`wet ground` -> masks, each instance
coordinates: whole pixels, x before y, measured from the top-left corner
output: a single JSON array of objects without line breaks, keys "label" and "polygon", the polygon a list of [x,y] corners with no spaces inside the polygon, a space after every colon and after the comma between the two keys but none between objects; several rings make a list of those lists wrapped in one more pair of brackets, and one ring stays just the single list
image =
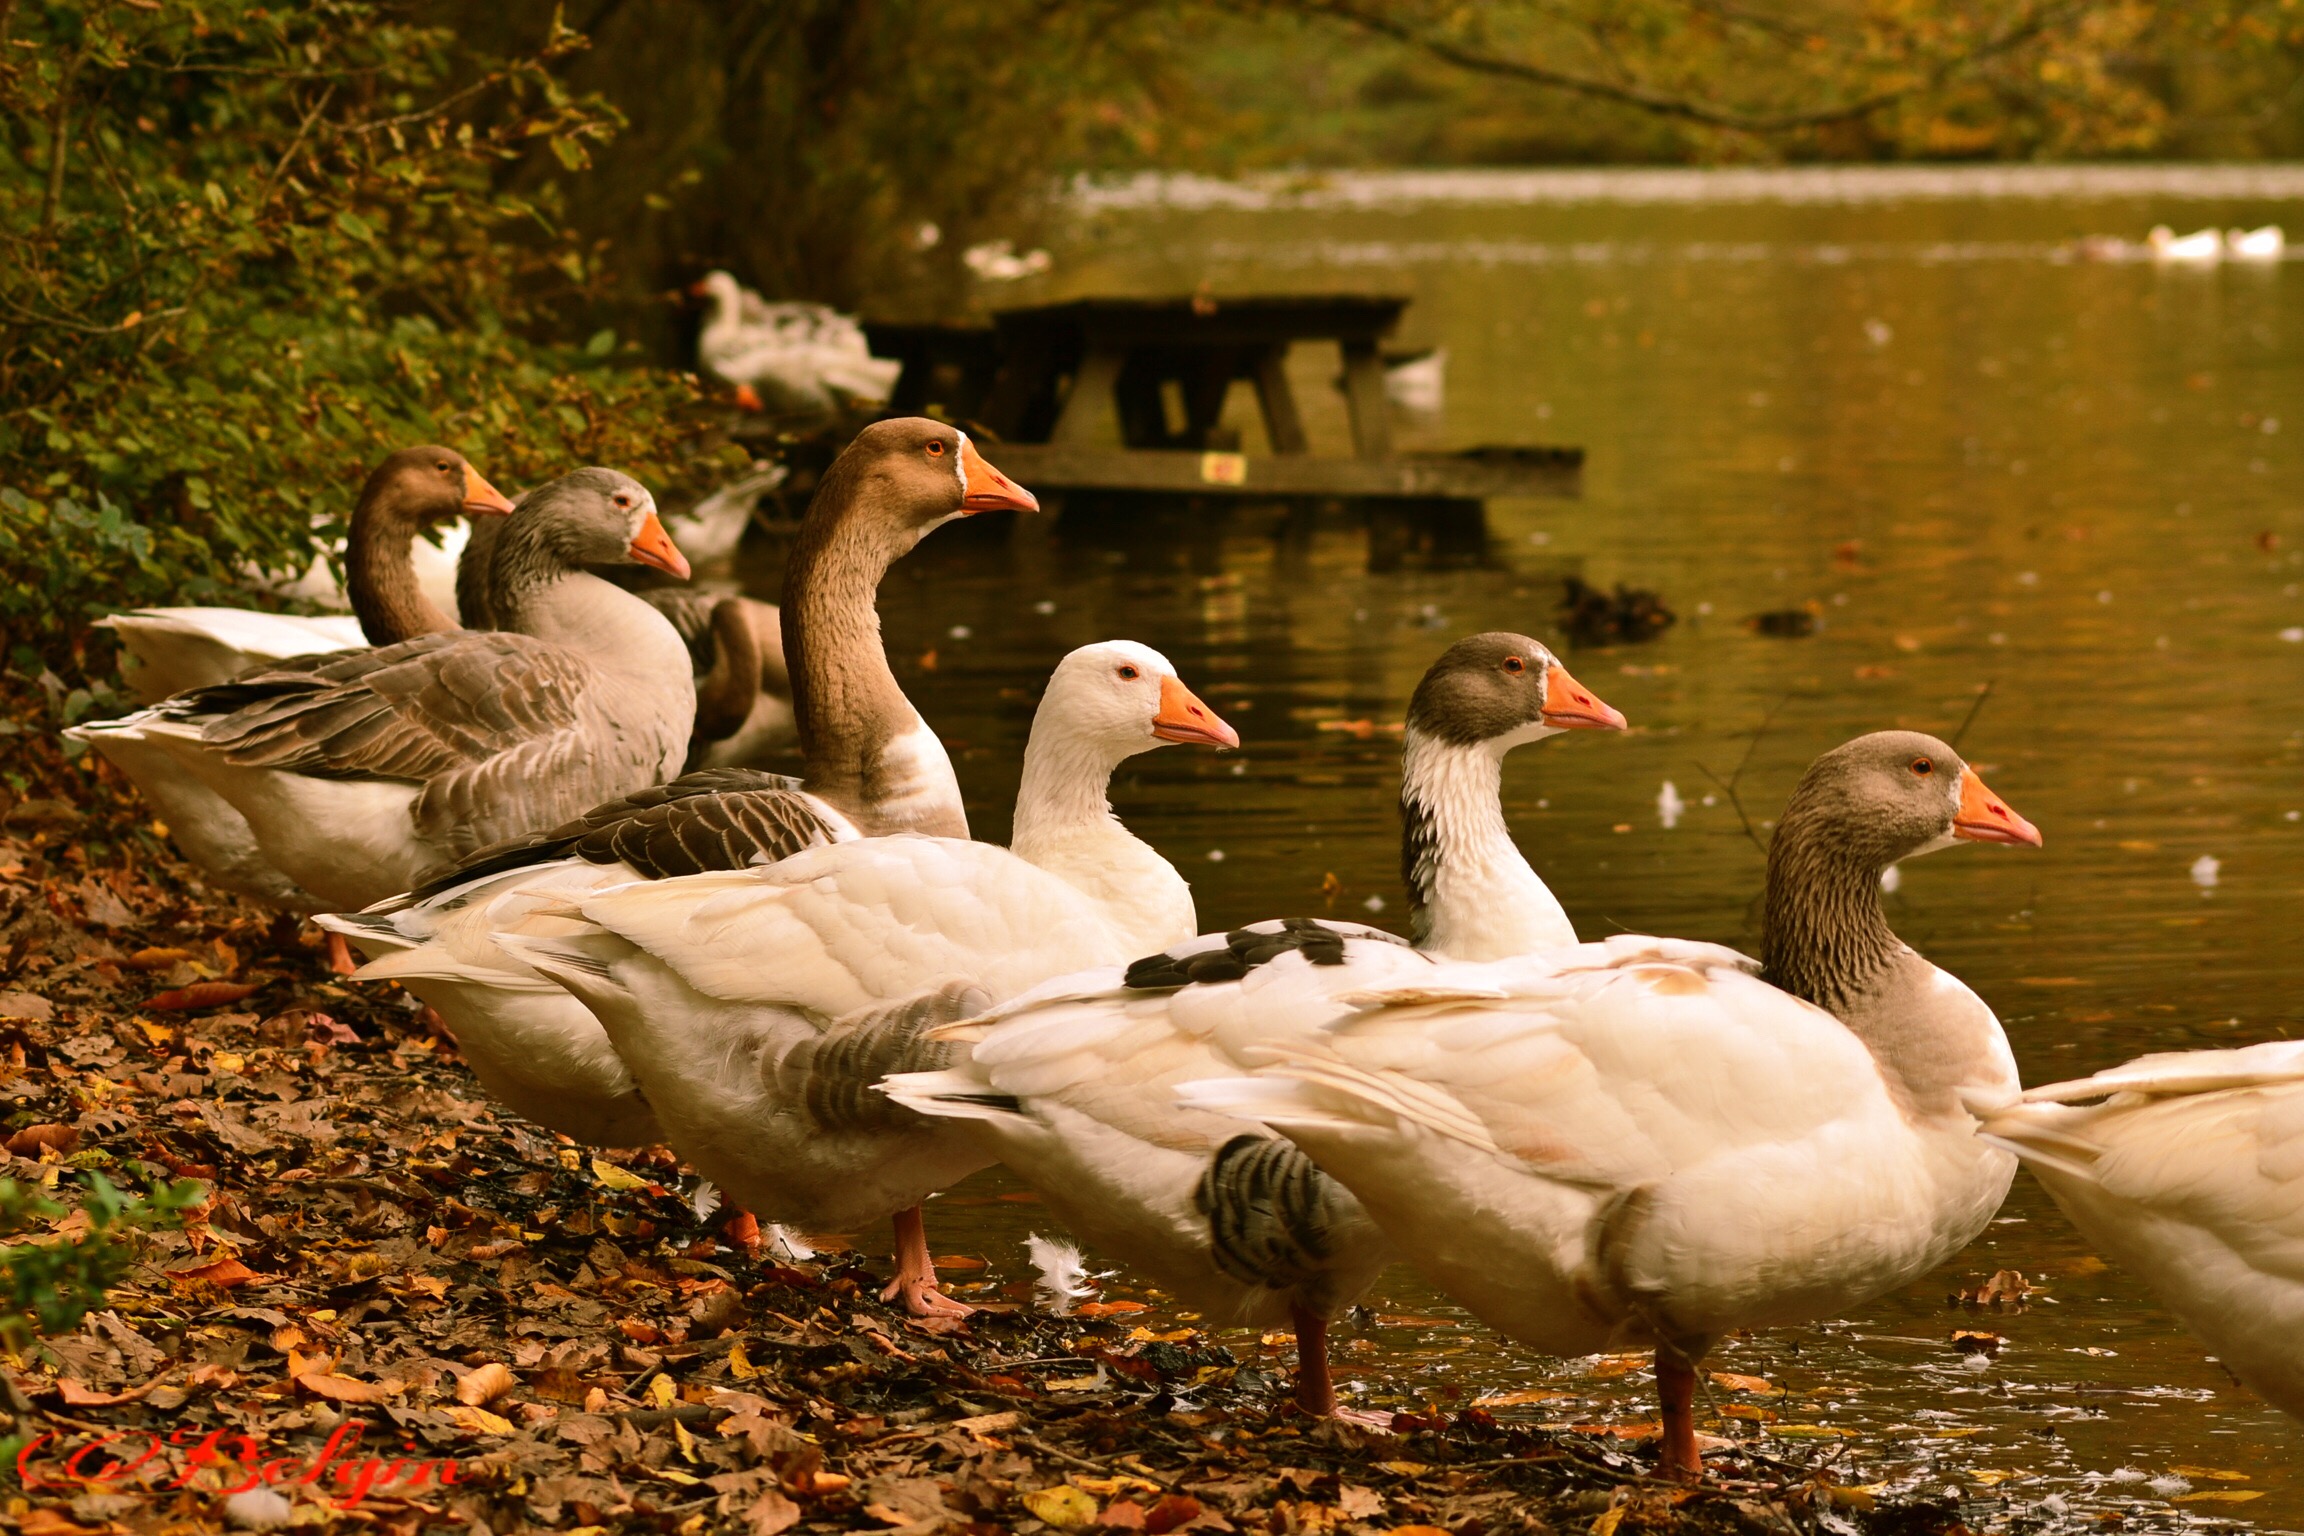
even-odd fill
[{"label": "wet ground", "polygon": [[[1445,411],[1396,423],[1409,444],[1578,443],[1591,455],[1581,500],[1497,505],[1471,546],[1415,551],[1377,572],[1359,519],[1075,505],[1056,523],[949,528],[896,570],[882,596],[892,655],[911,694],[953,746],[979,835],[1000,837],[1037,686],[1063,650],[1119,634],[1160,646],[1245,738],[1228,757],[1172,748],[1138,760],[1114,787],[1119,810],[1194,881],[1204,928],[1305,911],[1397,922],[1396,724],[1417,674],[1450,639],[1494,627],[1544,636],[1637,727],[1628,738],[1558,740],[1514,758],[1505,789],[1514,831],[1587,936],[1625,928],[1751,943],[1761,860],[1713,778],[1733,775],[1755,823],[1773,814],[1806,759],[1855,733],[1894,725],[1952,732],[1992,684],[1963,750],[2046,835],[2045,849],[1962,848],[1904,869],[1890,909],[1903,936],[1968,981],[2001,1013],[2029,1082],[2079,1075],[2148,1050],[2289,1036],[2304,1005],[2304,705],[2304,497],[2297,494],[2304,276],[2288,265],[2196,271],[2087,259],[2082,236],[2282,220],[2275,183],[2075,182],[2057,198],[1983,196],[1983,177],[1927,194],[1555,200],[1434,199],[1417,183],[1250,207],[1102,206],[1083,213],[1050,278],[999,303],[1115,291],[1387,290],[1414,295],[1401,341],[1449,349]],[[2304,1528],[2304,1433],[2237,1387],[2134,1281],[2096,1260],[2035,1185],[2021,1177],[1998,1226],[1958,1264],[1848,1320],[1732,1342],[1712,1362],[1772,1390],[1714,1388],[1736,1431],[1768,1434],[1788,1460],[1836,1453],[1864,1481],[1956,1492],[1980,1521],[2091,1527],[2108,1506],[2149,1522]],[[1650,1400],[1628,1362],[1539,1360],[1509,1349],[1402,1270],[1382,1280],[1344,1347],[1354,1397],[1369,1405],[1492,1400],[1499,1415],[1557,1424],[1638,1420]],[[1023,1289],[1036,1208],[987,1176],[931,1207],[937,1251],[983,1256],[988,1289]],[[1562,580],[1653,589],[1680,619],[1653,644],[1579,649],[1557,627]],[[1335,359],[1302,349],[1293,366],[1317,450],[1344,451]],[[2020,1313],[1948,1304],[2003,1269],[2034,1286]],[[1780,638],[1747,621],[1792,610],[1814,631]],[[774,545],[748,552],[747,579],[773,591]],[[1999,1335],[1996,1353],[1961,1353],[1955,1332]],[[1250,452],[1261,444],[1246,398],[1234,400]]]}]

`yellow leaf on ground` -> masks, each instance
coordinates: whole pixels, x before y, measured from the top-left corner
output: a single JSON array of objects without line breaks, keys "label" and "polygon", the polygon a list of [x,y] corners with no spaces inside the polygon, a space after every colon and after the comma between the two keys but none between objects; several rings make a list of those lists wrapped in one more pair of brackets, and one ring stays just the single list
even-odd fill
[{"label": "yellow leaf on ground", "polygon": [[1021,1501],[1035,1517],[1052,1526],[1067,1529],[1081,1528],[1093,1524],[1098,1514],[1098,1505],[1094,1498],[1078,1489],[1067,1486],[1058,1486],[1024,1494]]},{"label": "yellow leaf on ground", "polygon": [[2224,1489],[2220,1490],[2203,1490],[2179,1496],[2174,1502],[2186,1503],[2209,1502],[2238,1503],[2250,1501],[2263,1496],[2264,1490],[2246,1490]]},{"label": "yellow leaf on ground", "polygon": [[1474,1406],[1488,1408],[1522,1406],[1567,1398],[1573,1395],[1565,1392],[1530,1389],[1485,1394],[1475,1400]]},{"label": "yellow leaf on ground", "polygon": [[605,1187],[613,1191],[626,1192],[645,1188],[648,1181],[601,1159],[595,1158],[590,1163],[591,1170],[598,1181]]},{"label": "yellow leaf on ground", "polygon": [[514,1432],[514,1427],[510,1421],[485,1409],[466,1405],[441,1410],[456,1424],[470,1432],[488,1435],[508,1435]]},{"label": "yellow leaf on ground", "polygon": [[2193,1479],[2203,1479],[2219,1481],[2250,1481],[2250,1474],[2238,1471],[2197,1466],[2179,1465],[2170,1469],[2176,1475]]}]

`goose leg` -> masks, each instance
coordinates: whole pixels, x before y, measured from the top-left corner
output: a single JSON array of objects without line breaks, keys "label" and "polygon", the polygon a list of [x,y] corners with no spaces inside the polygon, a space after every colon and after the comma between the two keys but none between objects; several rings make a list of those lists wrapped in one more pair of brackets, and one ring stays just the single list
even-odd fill
[{"label": "goose leg", "polygon": [[326,947],[328,967],[333,974],[341,976],[350,976],[357,968],[344,935],[331,931],[326,934]]},{"label": "goose leg", "polygon": [[1335,1415],[1337,1407],[1327,1353],[1327,1321],[1298,1303],[1291,1306],[1292,1320],[1297,1339],[1298,1362],[1295,1402],[1305,1413],[1324,1417]]},{"label": "goose leg", "polygon": [[893,1220],[896,1248],[897,1275],[882,1292],[883,1301],[901,1300],[913,1316],[965,1317],[975,1309],[943,1296],[937,1288],[937,1281],[925,1233],[922,1209],[916,1205],[896,1214]]},{"label": "goose leg", "polygon": [[1697,1382],[1694,1364],[1669,1345],[1659,1346],[1654,1362],[1662,1410],[1662,1433],[1659,1475],[1684,1481],[1700,1481],[1703,1472],[1695,1434],[1693,1400]]}]

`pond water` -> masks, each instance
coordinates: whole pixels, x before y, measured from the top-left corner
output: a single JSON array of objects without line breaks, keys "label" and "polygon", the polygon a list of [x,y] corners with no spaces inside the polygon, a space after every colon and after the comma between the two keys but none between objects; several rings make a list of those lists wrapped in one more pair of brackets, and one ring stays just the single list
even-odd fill
[{"label": "pond water", "polygon": [[[1194,882],[1203,929],[1298,912],[1398,923],[1395,723],[1422,668],[1454,637],[1498,627],[1546,637],[1636,728],[1624,738],[1565,737],[1515,755],[1505,777],[1512,829],[1587,937],[1625,928],[1751,945],[1761,860],[1712,778],[1733,774],[1755,822],[1772,815],[1808,758],[1858,732],[1894,726],[1953,732],[1991,684],[1962,750],[2046,835],[2044,850],[1966,847],[1909,866],[1889,904],[1900,933],[1996,1007],[2029,1082],[2071,1077],[2150,1051],[2290,1036],[2304,1014],[2304,495],[2304,274],[2285,264],[2191,271],[2080,257],[2081,236],[2283,221],[2300,186],[2176,171],[2029,186],[1934,171],[1927,182],[1797,172],[1643,196],[1639,175],[1551,184],[1375,178],[1250,196],[1166,196],[1156,187],[1084,203],[1050,275],[1000,303],[1114,292],[1392,291],[1412,295],[1400,342],[1448,349],[1444,414],[1395,421],[1410,446],[1573,442],[1590,453],[1581,499],[1492,505],[1483,546],[1370,567],[1368,531],[1351,517],[1084,507],[1016,529],[956,524],[897,567],[881,603],[899,676],[952,747],[979,836],[1003,838],[1033,698],[1063,650],[1114,635],[1158,646],[1245,738],[1237,755],[1172,748],[1136,760],[1114,785],[1115,805]],[[1778,1395],[1718,1394],[1784,1460],[1839,1455],[1842,1476],[1971,1500],[1971,1523],[2094,1526],[2110,1508],[2150,1523],[2304,1528],[2304,1432],[2234,1385],[2137,1282],[2095,1259],[2037,1186],[2023,1176],[1990,1235],[1947,1269],[1842,1321],[1729,1342],[1711,1363],[1776,1383]],[[1341,1339],[1348,1396],[1368,1406],[1521,1394],[1498,1412],[1553,1423],[1632,1423],[1652,1413],[1648,1379],[1616,1362],[1540,1360],[1499,1342],[1402,1268],[1386,1275]],[[984,1294],[1028,1295],[1023,1238],[1046,1220],[995,1173],[930,1208],[936,1251],[982,1256]],[[1681,618],[1653,644],[1580,650],[1556,629],[1563,576],[1654,589]],[[1335,357],[1300,348],[1292,366],[1316,451],[1346,451]],[[1946,1298],[2004,1268],[2039,1287],[2022,1313],[1968,1313]],[[1975,1370],[1949,1345],[1956,1329],[2004,1334],[2005,1350]],[[1814,614],[1814,634],[1778,639],[1743,622],[1785,608]],[[1151,1301],[1147,1324],[1174,1326],[1167,1304],[1121,1274],[1104,1294]],[[748,552],[748,582],[774,592],[776,549]],[[1285,1349],[1233,1331],[1234,1349],[1282,1362]],[[1246,399],[1233,401],[1251,452],[1262,444]]]}]

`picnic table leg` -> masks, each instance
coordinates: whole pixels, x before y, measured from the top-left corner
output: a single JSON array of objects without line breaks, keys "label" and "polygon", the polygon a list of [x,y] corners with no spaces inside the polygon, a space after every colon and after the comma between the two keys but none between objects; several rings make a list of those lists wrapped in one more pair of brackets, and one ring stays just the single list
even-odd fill
[{"label": "picnic table leg", "polygon": [[1300,455],[1307,451],[1307,442],[1285,367],[1289,344],[1282,342],[1269,347],[1257,361],[1254,380],[1263,419],[1273,453]]},{"label": "picnic table leg", "polygon": [[1108,345],[1091,345],[1084,355],[1051,434],[1050,442],[1085,447],[1101,442],[1116,447],[1121,441],[1116,419],[1115,388],[1126,356],[1123,349]]},{"label": "picnic table leg", "polygon": [[1374,341],[1349,341],[1342,344],[1346,391],[1356,456],[1365,459],[1389,457],[1391,450],[1388,413],[1381,359]]}]

